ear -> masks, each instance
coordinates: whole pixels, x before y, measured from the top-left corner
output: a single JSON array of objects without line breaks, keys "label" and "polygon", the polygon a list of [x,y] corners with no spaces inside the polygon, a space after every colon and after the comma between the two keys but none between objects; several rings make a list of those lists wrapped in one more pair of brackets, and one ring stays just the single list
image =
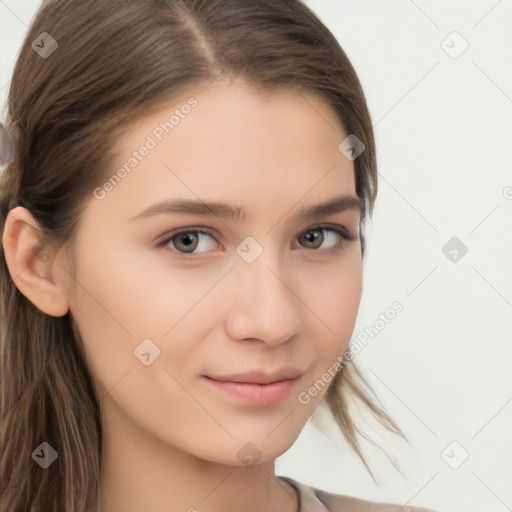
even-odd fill
[{"label": "ear", "polygon": [[[69,305],[65,285],[62,281],[62,273],[56,273],[58,252],[48,239],[43,234],[34,218],[26,208],[16,207],[10,211],[6,219],[2,240],[6,263],[11,277],[20,292],[40,310],[48,315],[58,317],[63,316],[69,311]],[[60,281],[56,279],[57,274],[61,279]]]}]

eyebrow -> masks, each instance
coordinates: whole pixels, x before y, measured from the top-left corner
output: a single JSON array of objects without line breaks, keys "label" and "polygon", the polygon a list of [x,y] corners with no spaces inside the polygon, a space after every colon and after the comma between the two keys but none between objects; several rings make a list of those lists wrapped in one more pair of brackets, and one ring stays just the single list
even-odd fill
[{"label": "eyebrow", "polygon": [[[243,207],[216,201],[210,201],[175,199],[177,200],[166,200],[150,206],[135,216],[129,219],[130,221],[140,219],[153,217],[158,215],[183,213],[194,214],[202,216],[215,216],[220,218],[241,221],[245,219],[246,213]],[[319,217],[342,212],[348,209],[355,209],[362,210],[363,202],[359,196],[345,195],[332,198],[324,202],[304,208],[293,216],[300,221],[309,221]]]}]

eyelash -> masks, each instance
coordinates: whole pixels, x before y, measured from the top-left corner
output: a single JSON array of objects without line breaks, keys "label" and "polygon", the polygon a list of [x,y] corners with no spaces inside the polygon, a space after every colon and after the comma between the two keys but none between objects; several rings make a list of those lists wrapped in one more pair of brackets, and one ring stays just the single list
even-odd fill
[{"label": "eyelash", "polygon": [[[354,241],[358,238],[353,236],[342,226],[321,225],[309,228],[301,233],[301,235],[313,231],[332,231],[340,235],[343,240],[334,247],[326,250],[316,249],[311,249],[309,250],[320,252],[330,252],[343,249],[344,241]],[[154,244],[156,248],[163,248],[175,237],[183,233],[202,233],[210,236],[215,239],[215,238],[211,231],[203,228],[181,228],[166,234],[157,240]],[[174,256],[184,260],[193,260],[200,257],[196,255],[188,254],[173,250],[171,250]],[[309,248],[303,248],[307,250]]]}]

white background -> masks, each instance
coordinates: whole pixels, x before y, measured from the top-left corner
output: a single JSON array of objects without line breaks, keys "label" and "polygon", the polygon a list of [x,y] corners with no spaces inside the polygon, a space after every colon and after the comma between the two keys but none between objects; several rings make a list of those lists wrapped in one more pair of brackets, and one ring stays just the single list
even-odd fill
[{"label": "white background", "polygon": [[[512,354],[512,0],[448,1],[405,0],[379,1],[308,0],[308,4],[337,37],[361,79],[375,128],[380,182],[373,223],[368,224],[363,298],[354,338],[398,300],[405,309],[375,335],[356,357],[385,406],[409,437],[410,446],[387,435],[383,446],[392,452],[403,471],[403,478],[377,449],[363,443],[377,478],[377,486],[354,455],[350,453],[332,424],[324,424],[321,411],[310,421],[293,447],[277,461],[277,472],[328,491],[372,499],[434,508],[442,512],[499,512],[512,510],[512,381],[510,369]],[[14,62],[27,28],[40,2],[32,0],[0,0],[0,102],[4,103]],[[467,247],[468,252],[453,263],[441,249],[454,236]],[[464,42],[470,46],[460,55]]]}]

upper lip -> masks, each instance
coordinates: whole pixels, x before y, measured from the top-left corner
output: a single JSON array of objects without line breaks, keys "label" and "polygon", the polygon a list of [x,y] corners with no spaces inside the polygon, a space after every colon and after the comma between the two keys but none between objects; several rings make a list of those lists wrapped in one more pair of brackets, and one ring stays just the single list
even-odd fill
[{"label": "upper lip", "polygon": [[224,381],[248,383],[268,384],[279,381],[295,379],[303,375],[303,372],[295,369],[283,369],[272,373],[268,373],[261,371],[253,371],[242,373],[219,376],[212,376],[208,375],[207,377],[218,381]]}]

